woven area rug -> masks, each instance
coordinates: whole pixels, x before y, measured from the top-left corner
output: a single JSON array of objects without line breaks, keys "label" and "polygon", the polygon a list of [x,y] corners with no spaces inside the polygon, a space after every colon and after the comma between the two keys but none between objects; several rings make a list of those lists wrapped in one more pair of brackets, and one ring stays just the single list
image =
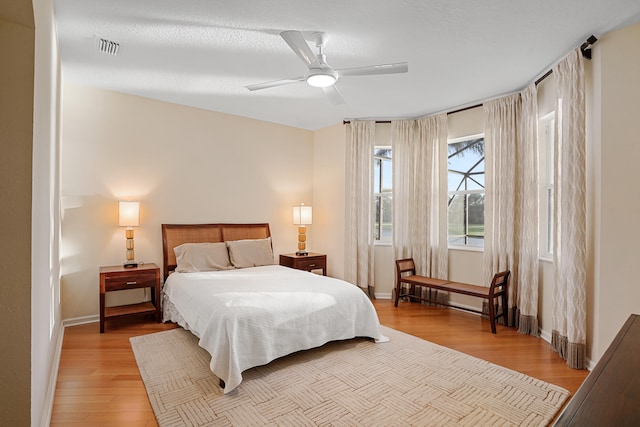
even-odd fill
[{"label": "woven area rug", "polygon": [[569,395],[568,390],[383,326],[383,333],[390,338],[391,342],[376,344],[367,338],[330,343],[322,347],[290,355],[263,366],[245,371],[241,385],[226,396],[218,386],[218,380],[209,369],[210,355],[197,345],[197,338],[182,328],[131,338],[132,347],[153,409],[160,426],[236,426],[255,425],[308,426],[324,425],[347,426],[526,426],[544,426],[550,423]]}]

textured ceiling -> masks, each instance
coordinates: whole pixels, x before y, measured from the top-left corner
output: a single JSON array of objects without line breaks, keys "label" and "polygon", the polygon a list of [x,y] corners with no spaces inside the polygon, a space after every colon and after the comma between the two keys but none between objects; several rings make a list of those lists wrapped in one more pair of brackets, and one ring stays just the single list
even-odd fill
[{"label": "textured ceiling", "polygon": [[[63,74],[65,81],[313,130],[332,125],[351,118],[412,118],[449,110],[518,90],[533,81],[592,34],[597,36],[640,20],[640,1],[636,0],[447,0],[403,1],[375,0],[338,1],[282,0],[274,1],[244,0],[54,0],[55,12]],[[278,34],[283,30],[322,31],[328,35],[326,50],[327,62],[336,69],[407,61],[409,73],[376,76],[344,77],[335,84],[347,103],[335,107],[321,90],[303,82],[252,92],[243,86],[305,74],[306,67]],[[98,37],[120,43],[119,55],[113,57],[95,49]]]}]

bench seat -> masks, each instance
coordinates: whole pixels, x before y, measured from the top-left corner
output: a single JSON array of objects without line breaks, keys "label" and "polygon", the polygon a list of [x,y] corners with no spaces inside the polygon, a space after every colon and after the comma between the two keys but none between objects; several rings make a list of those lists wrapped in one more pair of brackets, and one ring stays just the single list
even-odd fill
[{"label": "bench seat", "polygon": [[[483,314],[483,312],[466,307],[462,307],[412,294],[415,286],[455,293],[484,299],[488,301],[488,312],[492,333],[496,334],[496,319],[500,317],[504,317],[504,322],[508,327],[507,302],[508,282],[510,271],[506,271],[495,274],[489,287],[456,282],[423,276],[415,274],[415,265],[412,258],[396,260],[397,276],[395,298],[394,304],[396,308],[400,297],[405,297],[426,301],[440,305],[448,306]],[[501,313],[497,315],[495,305],[496,299],[501,299],[503,309]],[[409,284],[411,288],[410,293],[401,294],[402,284]]]}]

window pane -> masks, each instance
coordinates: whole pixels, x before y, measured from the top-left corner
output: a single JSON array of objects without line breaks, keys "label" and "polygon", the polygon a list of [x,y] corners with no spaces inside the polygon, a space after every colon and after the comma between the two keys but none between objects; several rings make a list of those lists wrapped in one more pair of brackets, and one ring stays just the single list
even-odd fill
[{"label": "window pane", "polygon": [[484,157],[484,137],[472,138],[448,144],[448,183],[449,195],[448,218],[448,241],[450,245],[475,246],[482,247],[484,243],[484,170],[485,166]]},{"label": "window pane", "polygon": [[473,236],[477,241],[478,237],[483,242],[484,234],[484,194],[471,194],[467,196],[468,208],[468,235]]},{"label": "window pane", "polygon": [[381,196],[378,195],[374,196],[374,230],[374,240],[380,240],[380,197]]},{"label": "window pane", "polygon": [[449,191],[459,191],[484,189],[484,138],[477,138],[448,144],[448,167],[449,171],[448,180],[448,187]]},{"label": "window pane", "polygon": [[374,150],[374,156],[382,158],[391,159],[391,155],[392,151],[390,147],[375,147]]},{"label": "window pane", "polygon": [[384,194],[382,197],[382,222],[381,231],[380,235],[379,240],[384,241],[392,241],[392,198],[390,194]]},{"label": "window pane", "polygon": [[392,188],[392,163],[390,159],[385,159],[382,163],[382,187],[381,192],[390,192]]},{"label": "window pane", "polygon": [[374,187],[373,191],[374,195],[374,231],[374,240],[379,241],[391,241],[392,231],[392,151],[390,147],[374,147]]},{"label": "window pane", "polygon": [[455,195],[450,197],[450,200],[448,210],[448,243],[454,245],[466,245],[465,218],[465,195]]},{"label": "window pane", "polygon": [[458,245],[483,246],[484,236],[484,194],[457,194],[450,197],[450,201],[448,209],[448,243],[454,245]]},{"label": "window pane", "polygon": [[381,181],[380,178],[381,168],[381,164],[382,160],[379,158],[374,158],[374,193],[379,193],[381,190],[380,185]]}]

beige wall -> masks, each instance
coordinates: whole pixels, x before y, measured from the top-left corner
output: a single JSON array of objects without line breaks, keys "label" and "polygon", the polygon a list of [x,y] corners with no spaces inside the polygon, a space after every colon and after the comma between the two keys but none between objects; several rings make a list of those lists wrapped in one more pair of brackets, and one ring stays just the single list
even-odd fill
[{"label": "beige wall", "polygon": [[[63,257],[65,318],[97,315],[97,266],[122,262],[124,233],[115,226],[116,199],[129,196],[142,200],[143,224],[136,232],[137,255],[140,260],[160,262],[159,224],[163,222],[248,221],[270,221],[276,252],[291,252],[295,247],[295,228],[290,223],[290,206],[301,201],[314,205],[314,224],[309,227],[309,249],[329,254],[329,274],[344,277],[344,197],[345,127],[339,124],[313,133],[104,91],[68,85],[66,89],[63,179],[65,243]],[[639,133],[636,102],[639,92],[638,25],[603,36],[594,49],[594,60],[587,64],[589,112],[588,155],[590,274],[588,294],[588,357],[596,362],[630,312],[640,312],[638,287],[634,285],[633,257],[638,254],[634,211],[640,202],[632,184],[638,182],[638,145],[634,141]],[[450,276],[456,280],[481,283],[482,277],[482,252],[453,250],[449,252]],[[552,263],[540,262],[540,323],[544,334],[550,334],[552,313]],[[393,255],[390,246],[377,246],[376,251],[376,294],[390,297],[393,282]],[[449,115],[449,138],[454,138],[483,132],[482,108]],[[552,110],[553,88],[548,78],[539,88],[540,115]],[[375,134],[383,140],[389,127],[378,127]],[[184,158],[192,150],[201,154],[195,159]],[[250,194],[251,198],[238,198],[236,194]]]},{"label": "beige wall", "polygon": [[314,132],[313,153],[313,224],[307,228],[313,233],[313,237],[308,243],[308,248],[314,251],[327,254],[328,274],[338,278],[344,279],[345,219],[345,161],[346,155],[345,138],[345,125],[339,124]]},{"label": "beige wall", "polygon": [[[64,319],[93,318],[99,314],[98,266],[121,264],[124,260],[124,229],[117,227],[117,200],[130,198],[141,201],[141,226],[135,230],[136,260],[162,264],[160,224],[165,223],[270,222],[275,255],[296,251],[297,231],[291,220],[291,207],[301,202],[313,204],[313,132],[92,88],[66,84],[64,88],[62,148],[62,303]],[[128,295],[108,295],[107,304],[118,304],[149,296],[133,291]],[[309,228],[310,249],[314,249],[315,225]],[[324,218],[320,210],[313,220]]]},{"label": "beige wall", "polygon": [[633,313],[640,314],[640,288],[636,265],[640,256],[640,228],[638,224],[640,205],[640,169],[638,165],[640,158],[640,110],[638,103],[640,96],[640,23],[603,36],[594,49],[594,95],[596,108],[592,131],[597,159],[596,172],[597,194],[597,215],[594,226],[597,233],[595,240],[596,249],[595,292],[592,315],[595,320],[593,356],[597,359],[602,355],[628,316]]},{"label": "beige wall", "polygon": [[31,2],[0,0],[0,49],[2,53],[2,64],[0,70],[0,140],[2,151],[0,158],[0,209],[2,220],[0,224],[0,257],[3,261],[0,265],[1,288],[0,315],[2,349],[0,354],[0,420],[3,425],[26,426],[30,425],[31,374],[31,170],[33,130],[33,110],[35,31]]}]

